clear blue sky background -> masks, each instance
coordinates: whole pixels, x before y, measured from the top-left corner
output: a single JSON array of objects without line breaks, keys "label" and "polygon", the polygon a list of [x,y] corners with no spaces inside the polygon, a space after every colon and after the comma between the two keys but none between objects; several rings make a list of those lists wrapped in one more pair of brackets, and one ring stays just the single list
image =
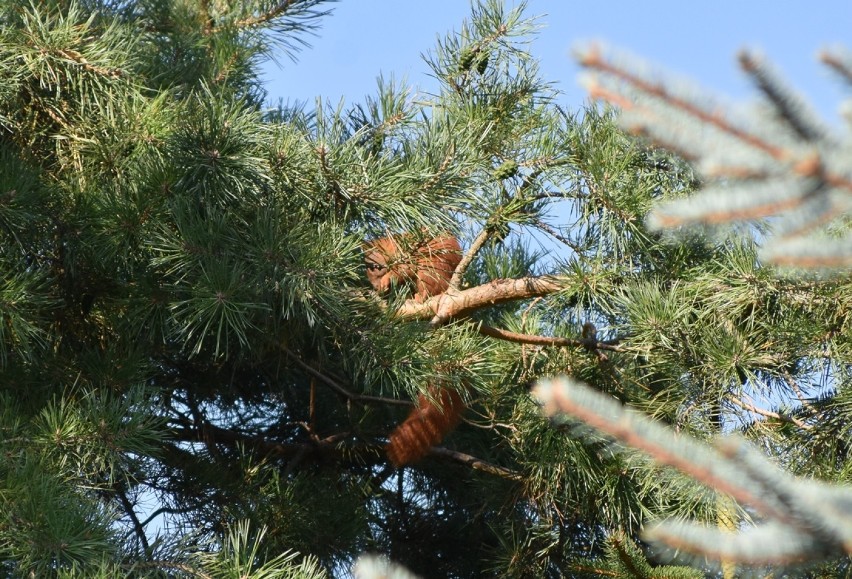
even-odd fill
[{"label": "clear blue sky background", "polygon": [[[604,40],[676,72],[685,74],[713,91],[742,101],[755,95],[734,62],[737,50],[745,46],[761,49],[832,125],[839,125],[838,106],[843,98],[852,96],[816,59],[817,51],[828,46],[843,45],[852,51],[852,0],[801,1],[797,0],[706,0],[698,2],[687,0],[529,0],[527,15],[542,15],[541,22],[545,27],[531,46],[531,53],[540,60],[542,76],[565,93],[560,103],[572,110],[581,107],[587,97],[577,83],[578,68],[569,54],[578,41]],[[307,101],[312,105],[317,95],[336,104],[341,97],[353,104],[376,92],[376,77],[381,74],[407,78],[409,84],[425,89],[436,88],[420,55],[434,48],[436,37],[457,29],[469,14],[468,0],[343,0],[328,5],[334,13],[323,20],[317,37],[307,38],[313,46],[300,52],[296,64],[283,56],[263,69],[270,101]]]}]

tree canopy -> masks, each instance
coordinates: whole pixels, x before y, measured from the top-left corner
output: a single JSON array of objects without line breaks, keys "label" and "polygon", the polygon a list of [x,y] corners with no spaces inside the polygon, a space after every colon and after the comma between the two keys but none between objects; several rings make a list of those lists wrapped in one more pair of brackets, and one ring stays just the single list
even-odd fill
[{"label": "tree canopy", "polygon": [[[645,217],[656,202],[681,200],[708,181],[684,160],[622,131],[613,109],[593,106],[566,112],[554,87],[539,75],[532,49],[537,21],[494,0],[473,3],[470,18],[426,53],[424,65],[440,83],[433,95],[381,77],[374,96],[348,106],[270,107],[257,71],[265,58],[299,48],[330,6],[321,0],[270,2],[55,0],[29,4],[0,0],[0,563],[3,576],[114,577],[344,577],[360,553],[378,553],[424,577],[702,576],[712,562],[693,559],[694,567],[666,565],[639,537],[648,520],[684,516],[726,529],[752,524],[751,510],[686,473],[621,448],[572,422],[552,425],[529,390],[543,378],[566,374],[690,437],[705,440],[737,430],[790,473],[847,483],[850,334],[849,277],[790,277],[763,263],[756,240],[771,224],[693,232],[676,239],[651,227]],[[404,282],[379,295],[368,282],[364,243],[387,236],[458,237],[463,253],[444,294],[418,299]],[[441,391],[465,403],[460,424],[416,462],[395,467],[384,447],[415,404],[441,403]],[[849,563],[837,558],[822,563],[821,572],[840,573]]]}]

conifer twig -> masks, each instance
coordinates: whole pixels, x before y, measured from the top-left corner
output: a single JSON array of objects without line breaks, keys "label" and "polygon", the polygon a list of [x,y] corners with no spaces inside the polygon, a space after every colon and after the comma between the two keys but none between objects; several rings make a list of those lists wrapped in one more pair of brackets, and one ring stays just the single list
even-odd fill
[{"label": "conifer twig", "polygon": [[566,237],[562,235],[554,228],[548,224],[540,220],[535,223],[536,228],[540,229],[571,249],[577,254],[581,254],[581,248],[576,244]]},{"label": "conifer twig", "polygon": [[461,260],[453,273],[449,283],[450,288],[458,289],[465,272],[483,246],[491,235],[487,228],[483,228],[471,244],[469,248],[464,253]]},{"label": "conifer twig", "polygon": [[807,108],[806,104],[796,95],[791,92],[770,67],[766,61],[749,51],[743,49],[738,56],[738,60],[743,70],[753,78],[757,86],[772,103],[779,114],[779,118],[784,120],[789,127],[803,140],[809,142],[813,142],[826,138],[826,132],[816,124],[815,117]]},{"label": "conifer twig", "polygon": [[542,405],[544,413],[551,416],[560,413],[568,414],[599,431],[631,447],[644,451],[659,463],[677,468],[703,483],[731,496],[741,503],[750,504],[761,512],[779,517],[784,516],[777,506],[764,500],[761,496],[735,482],[740,479],[717,454],[702,444],[687,437],[678,437],[662,426],[646,418],[637,412],[628,411],[615,400],[569,378],[563,378],[539,382],[531,393]]},{"label": "conifer twig", "polygon": [[479,325],[478,330],[481,334],[498,339],[516,343],[555,347],[584,347],[595,350],[599,349],[620,352],[624,351],[622,347],[618,345],[617,340],[603,341],[599,341],[595,340],[591,342],[586,338],[576,339],[536,335],[525,334],[513,332],[507,330],[485,325]]},{"label": "conifer twig", "polygon": [[234,23],[238,28],[245,27],[253,27],[267,22],[279,16],[287,11],[297,0],[283,0],[269,10],[256,16],[245,18]]},{"label": "conifer twig", "polygon": [[[695,103],[675,95],[663,84],[651,82],[604,58],[601,47],[597,45],[592,45],[588,49],[578,52],[578,60],[584,66],[610,74],[641,91],[666,102],[673,107],[695,118],[715,127],[721,131],[739,140],[768,154],[778,160],[786,160],[789,154],[786,150],[740,128],[732,123],[719,110],[708,110]],[[631,106],[632,102],[627,96],[616,97],[616,93],[601,93],[619,99],[615,104]]]},{"label": "conifer twig", "polygon": [[[593,72],[583,79],[593,97],[606,100],[624,109],[623,125],[694,161],[713,180],[693,197],[664,202],[649,215],[647,222],[652,229],[672,228],[693,223],[716,224],[778,216],[773,235],[767,235],[760,257],[776,264],[793,267],[838,268],[852,266],[852,246],[847,239],[819,238],[805,235],[852,210],[852,175],[845,157],[832,152],[850,146],[829,132],[804,100],[787,86],[764,59],[744,50],[739,56],[740,64],[761,92],[770,115],[736,115],[706,98],[707,91],[692,89],[682,80],[649,73],[644,65],[616,52],[605,51],[601,45],[593,44],[577,52],[579,61]],[[822,57],[842,73],[847,64],[839,58]]]},{"label": "conifer twig", "polygon": [[819,59],[846,80],[846,82],[852,85],[852,59],[848,58],[844,58],[844,55],[835,53],[831,51],[824,51],[819,54]]},{"label": "conifer twig", "polygon": [[785,422],[791,423],[805,430],[811,430],[813,427],[791,416],[771,411],[765,410],[743,401],[737,397],[730,394],[726,396],[729,401],[743,409],[758,415],[774,419]]},{"label": "conifer twig", "polygon": [[793,391],[801,403],[803,407],[809,410],[813,414],[817,413],[816,412],[813,407],[808,401],[802,392],[798,384],[790,373],[786,370],[781,373],[784,380]]},{"label": "conifer twig", "polygon": [[432,446],[429,451],[429,455],[443,456],[470,467],[475,470],[478,470],[510,480],[519,481],[524,479],[522,474],[500,466],[489,463],[483,460],[467,454],[442,447],[438,447]]},{"label": "conifer twig", "polygon": [[612,398],[568,378],[539,382],[533,391],[547,415],[557,417],[562,413],[568,414],[597,430],[627,445],[645,452],[658,462],[675,467],[703,484],[727,494],[743,505],[748,505],[764,518],[759,524],[736,533],[685,521],[668,520],[646,527],[645,538],[679,551],[700,555],[707,559],[754,566],[796,564],[852,554],[852,491],[847,488],[793,477],[773,465],[759,452],[737,437],[720,438],[713,449],[686,436],[679,436],[668,428],[624,407]]},{"label": "conifer twig", "polygon": [[285,346],[281,345],[281,350],[302,369],[310,375],[319,379],[334,390],[350,400],[356,402],[366,402],[410,406],[413,404],[409,401],[383,397],[353,393],[347,389],[337,381],[309,365],[300,358],[296,353],[291,351]]}]

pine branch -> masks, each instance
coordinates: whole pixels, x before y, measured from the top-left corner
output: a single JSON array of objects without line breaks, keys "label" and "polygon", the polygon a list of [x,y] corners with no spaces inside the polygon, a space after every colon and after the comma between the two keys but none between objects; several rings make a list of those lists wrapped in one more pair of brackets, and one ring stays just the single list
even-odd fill
[{"label": "pine branch", "polygon": [[121,566],[129,572],[146,569],[165,570],[171,570],[181,572],[186,574],[190,577],[196,577],[200,579],[214,579],[214,576],[206,573],[194,566],[186,563],[164,560],[155,560],[157,561],[137,562]]},{"label": "pine branch", "polygon": [[106,77],[111,79],[115,79],[127,75],[126,71],[116,68],[108,68],[92,64],[78,51],[70,48],[68,49],[56,49],[56,54],[66,59],[79,65],[86,72]]},{"label": "pine branch", "polygon": [[450,287],[457,290],[460,286],[461,281],[467,269],[473,261],[476,256],[487,241],[494,233],[487,228],[483,228],[465,252],[460,262],[456,268],[449,283]]},{"label": "pine branch", "polygon": [[191,509],[180,509],[163,506],[149,512],[147,517],[139,523],[143,529],[155,519],[161,515],[167,514],[178,515],[183,515],[191,512]]},{"label": "pine branch", "polygon": [[288,443],[271,441],[262,436],[245,434],[237,431],[216,426],[208,423],[202,428],[172,428],[169,432],[171,440],[189,442],[203,442],[210,445],[220,444],[231,445],[242,444],[263,456],[270,456],[281,459],[300,460],[307,456],[311,456],[326,459],[364,463],[378,463],[384,460],[384,453],[379,445],[351,445],[341,449],[340,439],[347,434],[337,434],[303,443]]},{"label": "pine branch", "polygon": [[803,408],[807,409],[812,414],[816,414],[817,412],[805,397],[798,384],[790,373],[785,370],[781,374],[785,382],[793,391],[800,402]]},{"label": "pine branch", "polygon": [[[315,13],[310,11],[311,7],[328,0],[284,0],[272,6],[272,7],[265,12],[238,20],[232,24],[238,28],[246,28],[257,27],[283,16],[291,16],[287,13],[291,11],[294,13],[292,17],[296,18],[308,16],[312,18],[317,18],[328,14],[328,12],[321,12]],[[214,28],[212,32],[219,32],[220,28]]]},{"label": "pine branch", "polygon": [[557,240],[571,249],[578,254],[582,253],[582,248],[566,237],[562,235],[554,228],[548,224],[542,221],[536,221],[535,227],[547,233]]}]

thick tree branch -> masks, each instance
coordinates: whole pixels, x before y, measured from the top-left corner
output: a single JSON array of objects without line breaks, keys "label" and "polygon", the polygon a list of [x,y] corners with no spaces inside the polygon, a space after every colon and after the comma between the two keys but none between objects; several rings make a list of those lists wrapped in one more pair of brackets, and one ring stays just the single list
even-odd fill
[{"label": "thick tree branch", "polygon": [[426,319],[434,316],[433,325],[440,325],[451,319],[466,316],[480,308],[513,301],[549,295],[562,289],[563,285],[558,277],[551,276],[511,279],[498,279],[479,286],[460,291],[450,288],[447,292],[431,298],[423,302],[417,302],[412,299],[407,300],[396,312],[397,318]]}]

